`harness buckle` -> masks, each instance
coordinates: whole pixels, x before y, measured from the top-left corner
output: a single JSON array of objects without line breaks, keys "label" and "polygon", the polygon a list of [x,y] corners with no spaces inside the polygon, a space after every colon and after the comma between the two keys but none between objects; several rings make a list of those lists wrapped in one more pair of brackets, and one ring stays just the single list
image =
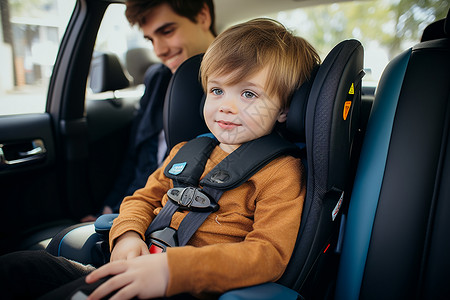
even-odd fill
[{"label": "harness buckle", "polygon": [[173,202],[178,205],[180,209],[185,210],[203,212],[213,212],[219,210],[219,205],[205,193],[200,188],[192,187],[187,187],[183,188],[174,188],[170,189],[167,193],[169,199]]},{"label": "harness buckle", "polygon": [[171,227],[167,227],[161,230],[158,230],[150,234],[149,239],[149,250],[151,254],[158,253],[166,252],[166,247],[174,247],[178,246],[177,231]]}]

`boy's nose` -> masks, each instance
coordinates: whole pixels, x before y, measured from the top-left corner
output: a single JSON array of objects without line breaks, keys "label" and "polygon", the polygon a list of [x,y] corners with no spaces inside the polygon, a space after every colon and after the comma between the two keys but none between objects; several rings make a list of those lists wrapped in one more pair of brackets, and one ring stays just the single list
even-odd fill
[{"label": "boy's nose", "polygon": [[237,113],[238,109],[236,103],[237,102],[233,99],[224,99],[221,104],[220,107],[220,112],[227,113],[233,113],[233,114]]}]

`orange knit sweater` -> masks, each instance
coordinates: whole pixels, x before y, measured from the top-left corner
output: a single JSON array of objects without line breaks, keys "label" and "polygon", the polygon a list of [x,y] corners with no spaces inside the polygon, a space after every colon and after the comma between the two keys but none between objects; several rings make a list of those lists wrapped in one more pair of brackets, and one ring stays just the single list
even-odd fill
[{"label": "orange knit sweater", "polygon": [[[283,156],[272,161],[239,187],[224,193],[219,201],[220,209],[210,215],[190,240],[187,246],[182,247],[168,248],[169,282],[166,294],[168,296],[186,292],[196,295],[202,295],[221,293],[231,289],[278,280],[283,273],[292,253],[299,227],[305,192],[304,179],[300,160],[289,156]],[[110,233],[111,249],[114,244],[114,240],[127,231],[135,231],[143,237],[145,232],[151,221],[168,200],[166,193],[173,185],[170,179],[164,176],[163,170],[184,143],[181,143],[174,148],[162,166],[150,176],[145,187],[137,191],[131,196],[125,198],[120,208],[120,215],[115,221]],[[228,155],[219,147],[215,147],[206,165],[202,178],[217,164]],[[175,212],[171,225],[176,230],[187,212]]]}]

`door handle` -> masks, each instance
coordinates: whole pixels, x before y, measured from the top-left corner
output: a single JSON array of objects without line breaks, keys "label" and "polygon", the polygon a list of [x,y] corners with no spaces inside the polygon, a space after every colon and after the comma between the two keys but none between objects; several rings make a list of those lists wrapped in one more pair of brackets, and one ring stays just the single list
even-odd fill
[{"label": "door handle", "polygon": [[44,159],[46,155],[46,149],[44,143],[42,139],[35,139],[30,142],[20,143],[0,144],[0,166],[8,166],[20,164],[35,161]]}]

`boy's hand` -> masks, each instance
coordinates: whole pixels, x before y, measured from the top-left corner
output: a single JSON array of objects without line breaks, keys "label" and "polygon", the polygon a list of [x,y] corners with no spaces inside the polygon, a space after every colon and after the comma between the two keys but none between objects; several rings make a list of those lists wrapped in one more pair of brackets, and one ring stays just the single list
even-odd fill
[{"label": "boy's hand", "polygon": [[141,239],[140,235],[133,231],[126,232],[117,239],[115,245],[111,254],[111,261],[124,260],[130,259],[139,256],[143,255],[150,254],[147,246],[145,242]]},{"label": "boy's hand", "polygon": [[164,296],[168,283],[169,276],[167,256],[166,253],[161,253],[136,257],[128,260],[122,260],[109,263],[94,271],[86,277],[86,282],[90,284],[104,277],[113,275],[113,277],[108,280],[97,288],[88,298],[88,300],[102,299],[114,291],[118,291],[110,300],[121,299],[130,299],[137,296],[140,299],[144,299]]}]

